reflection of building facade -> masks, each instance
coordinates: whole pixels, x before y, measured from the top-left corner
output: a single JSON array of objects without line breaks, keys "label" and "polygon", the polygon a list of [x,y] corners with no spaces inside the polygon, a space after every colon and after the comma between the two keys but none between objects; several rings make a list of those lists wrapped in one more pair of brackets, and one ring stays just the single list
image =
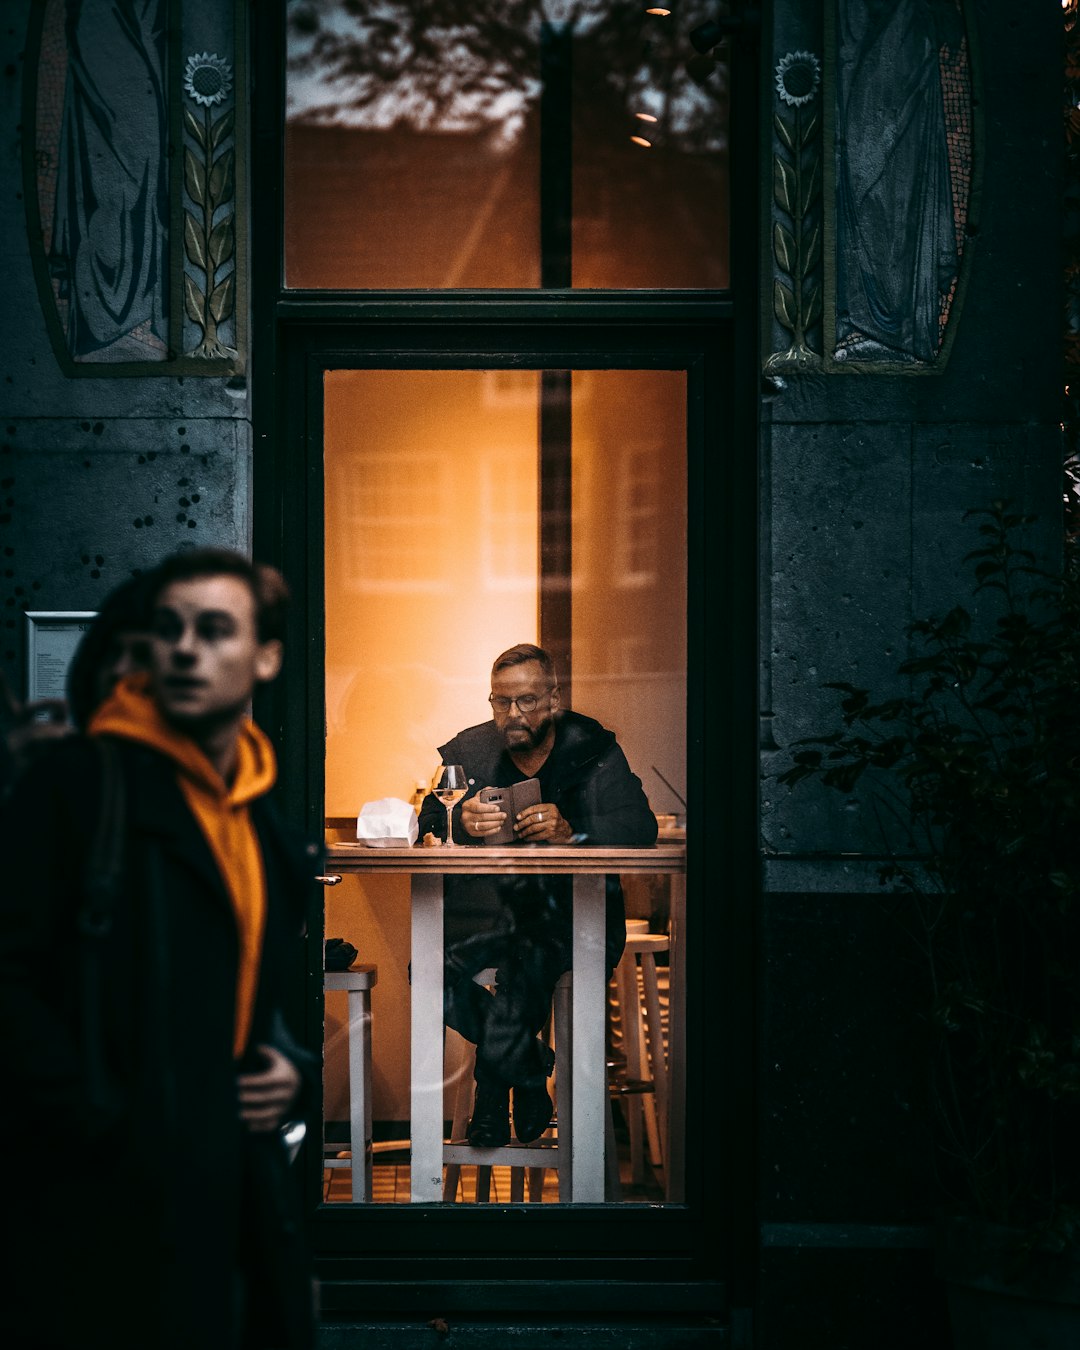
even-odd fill
[{"label": "reflection of building facade", "polygon": [[[296,593],[294,663],[263,719],[280,744],[287,809],[298,820],[354,816],[362,799],[411,795],[448,733],[485,718],[485,662],[505,645],[552,634],[565,650],[573,705],[616,728],[658,814],[690,813],[687,1211],[618,1206],[541,1229],[522,1215],[437,1214],[440,1238],[398,1216],[314,1212],[325,1271],[349,1270],[329,1286],[328,1309],[346,1323],[455,1312],[494,1320],[611,1317],[629,1350],[655,1345],[658,1323],[737,1343],[752,1319],[756,1346],[784,1350],[803,1337],[892,1350],[944,1325],[925,1235],[936,1197],[918,1118],[917,997],[877,899],[875,826],[857,800],[790,798],[771,781],[791,743],[820,725],[826,680],[858,681],[902,650],[909,619],[956,602],[954,561],[970,544],[962,512],[1001,495],[1041,515],[1035,545],[1050,557],[1058,530],[1057,132],[1055,82],[1059,19],[970,6],[770,1],[759,37],[731,36],[689,75],[690,29],[714,17],[711,3],[676,7],[643,30],[642,6],[575,4],[574,79],[543,79],[539,21],[517,40],[507,6],[484,0],[452,63],[425,28],[426,1],[378,6],[420,71],[439,72],[455,118],[417,97],[403,116],[394,42],[361,42],[351,71],[336,0],[249,4],[170,0],[158,93],[132,90],[125,163],[144,193],[97,257],[124,238],[115,283],[137,297],[110,342],[72,357],[73,318],[54,279],[67,17],[95,7],[11,0],[1,38],[10,74],[3,389],[3,674],[16,691],[25,688],[23,611],[93,611],[111,585],[170,549],[199,542],[250,546],[283,565]],[[842,110],[857,69],[840,27],[903,12],[962,20],[963,34],[916,63],[900,42],[889,87],[943,88],[949,200],[915,161],[897,178],[945,203],[956,272],[927,331],[943,339],[933,360],[836,362],[846,331],[837,154],[855,149]],[[378,964],[374,1095],[388,1132],[401,1118],[408,1038],[407,891],[353,880],[328,895],[326,925]],[[347,1087],[334,1002],[327,1009],[327,1116],[342,1119]],[[334,62],[327,101],[288,102],[319,61]],[[200,55],[223,81],[195,101],[184,73]],[[323,1004],[315,976],[298,994],[318,1050]],[[639,885],[634,915],[663,914],[666,882]],[[349,83],[379,77],[382,90],[346,116]],[[885,89],[864,66],[859,105],[880,111]],[[890,235],[864,220],[874,277]],[[568,276],[541,288],[549,254],[570,262]],[[472,1252],[465,1275],[447,1274],[449,1249]],[[153,19],[151,2],[112,8]]]}]

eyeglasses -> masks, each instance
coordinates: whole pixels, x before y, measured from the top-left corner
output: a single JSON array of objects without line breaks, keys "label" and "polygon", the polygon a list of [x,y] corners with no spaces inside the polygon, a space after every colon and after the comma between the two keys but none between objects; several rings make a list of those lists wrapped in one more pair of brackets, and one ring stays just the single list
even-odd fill
[{"label": "eyeglasses", "polygon": [[516,698],[508,698],[504,696],[489,695],[488,700],[493,709],[501,713],[508,713],[511,707],[516,704],[519,711],[524,714],[530,713],[536,709],[541,697],[551,698],[550,690],[547,694],[540,696],[532,694],[526,694]]}]

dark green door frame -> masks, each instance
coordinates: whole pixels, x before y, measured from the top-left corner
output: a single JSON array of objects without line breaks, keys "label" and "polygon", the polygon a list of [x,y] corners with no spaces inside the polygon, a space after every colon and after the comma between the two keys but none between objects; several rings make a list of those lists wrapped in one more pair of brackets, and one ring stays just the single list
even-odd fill
[{"label": "dark green door frame", "polygon": [[[754,1194],[754,922],[757,881],[757,401],[756,297],[724,294],[521,292],[301,293],[282,290],[281,152],[284,52],[276,5],[252,6],[254,93],[253,106],[253,365],[254,537],[256,555],[282,567],[294,591],[286,670],[257,711],[280,748],[284,804],[291,819],[321,833],[323,754],[322,623],[322,372],[329,368],[671,368],[687,370],[689,499],[688,734],[687,1202],[674,1207],[370,1206],[360,1210],[316,1207],[311,1225],[327,1310],[385,1313],[532,1311],[551,1314],[698,1311],[723,1317],[728,1304],[751,1304],[757,1245]],[[298,983],[297,1007],[313,1049],[321,1048],[321,911],[310,915],[309,969]],[[322,1157],[310,1149],[303,1184],[315,1205]],[[733,221],[733,235],[744,260],[756,237],[752,223]],[[752,140],[741,171],[757,156]],[[757,200],[744,183],[739,201]]]}]

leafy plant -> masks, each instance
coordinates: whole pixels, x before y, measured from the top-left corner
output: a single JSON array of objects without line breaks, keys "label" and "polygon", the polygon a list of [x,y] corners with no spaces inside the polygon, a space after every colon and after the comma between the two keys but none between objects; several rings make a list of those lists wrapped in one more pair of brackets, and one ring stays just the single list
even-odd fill
[{"label": "leafy plant", "polygon": [[[1049,576],[1017,542],[1017,533],[1033,521],[1000,501],[967,516],[979,518],[980,546],[964,559],[974,567],[974,593],[996,593],[999,604],[993,624],[976,623],[968,609],[958,605],[942,618],[917,621],[909,630],[918,650],[896,673],[908,679],[908,693],[876,702],[869,691],[840,682],[840,727],[798,742],[782,781],[791,786],[810,778],[849,794],[858,782],[868,786],[894,836],[883,878],[908,891],[914,900],[932,997],[926,1016],[933,1033],[932,1097],[943,1183],[950,1198],[969,1214],[1027,1230],[1027,1245],[1059,1249],[1080,1239],[1080,584],[1075,544],[1070,542],[1063,570]],[[905,847],[896,849],[897,824]]]}]

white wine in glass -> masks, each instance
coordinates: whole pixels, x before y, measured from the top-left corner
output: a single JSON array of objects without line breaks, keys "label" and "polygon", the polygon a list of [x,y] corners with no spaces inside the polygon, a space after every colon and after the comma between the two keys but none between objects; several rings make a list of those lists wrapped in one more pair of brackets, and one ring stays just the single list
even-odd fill
[{"label": "white wine in glass", "polygon": [[466,796],[468,785],[464,770],[461,765],[441,765],[433,777],[432,788],[434,794],[445,807],[447,816],[447,827],[446,846],[456,846],[452,834],[452,814],[454,805]]}]

